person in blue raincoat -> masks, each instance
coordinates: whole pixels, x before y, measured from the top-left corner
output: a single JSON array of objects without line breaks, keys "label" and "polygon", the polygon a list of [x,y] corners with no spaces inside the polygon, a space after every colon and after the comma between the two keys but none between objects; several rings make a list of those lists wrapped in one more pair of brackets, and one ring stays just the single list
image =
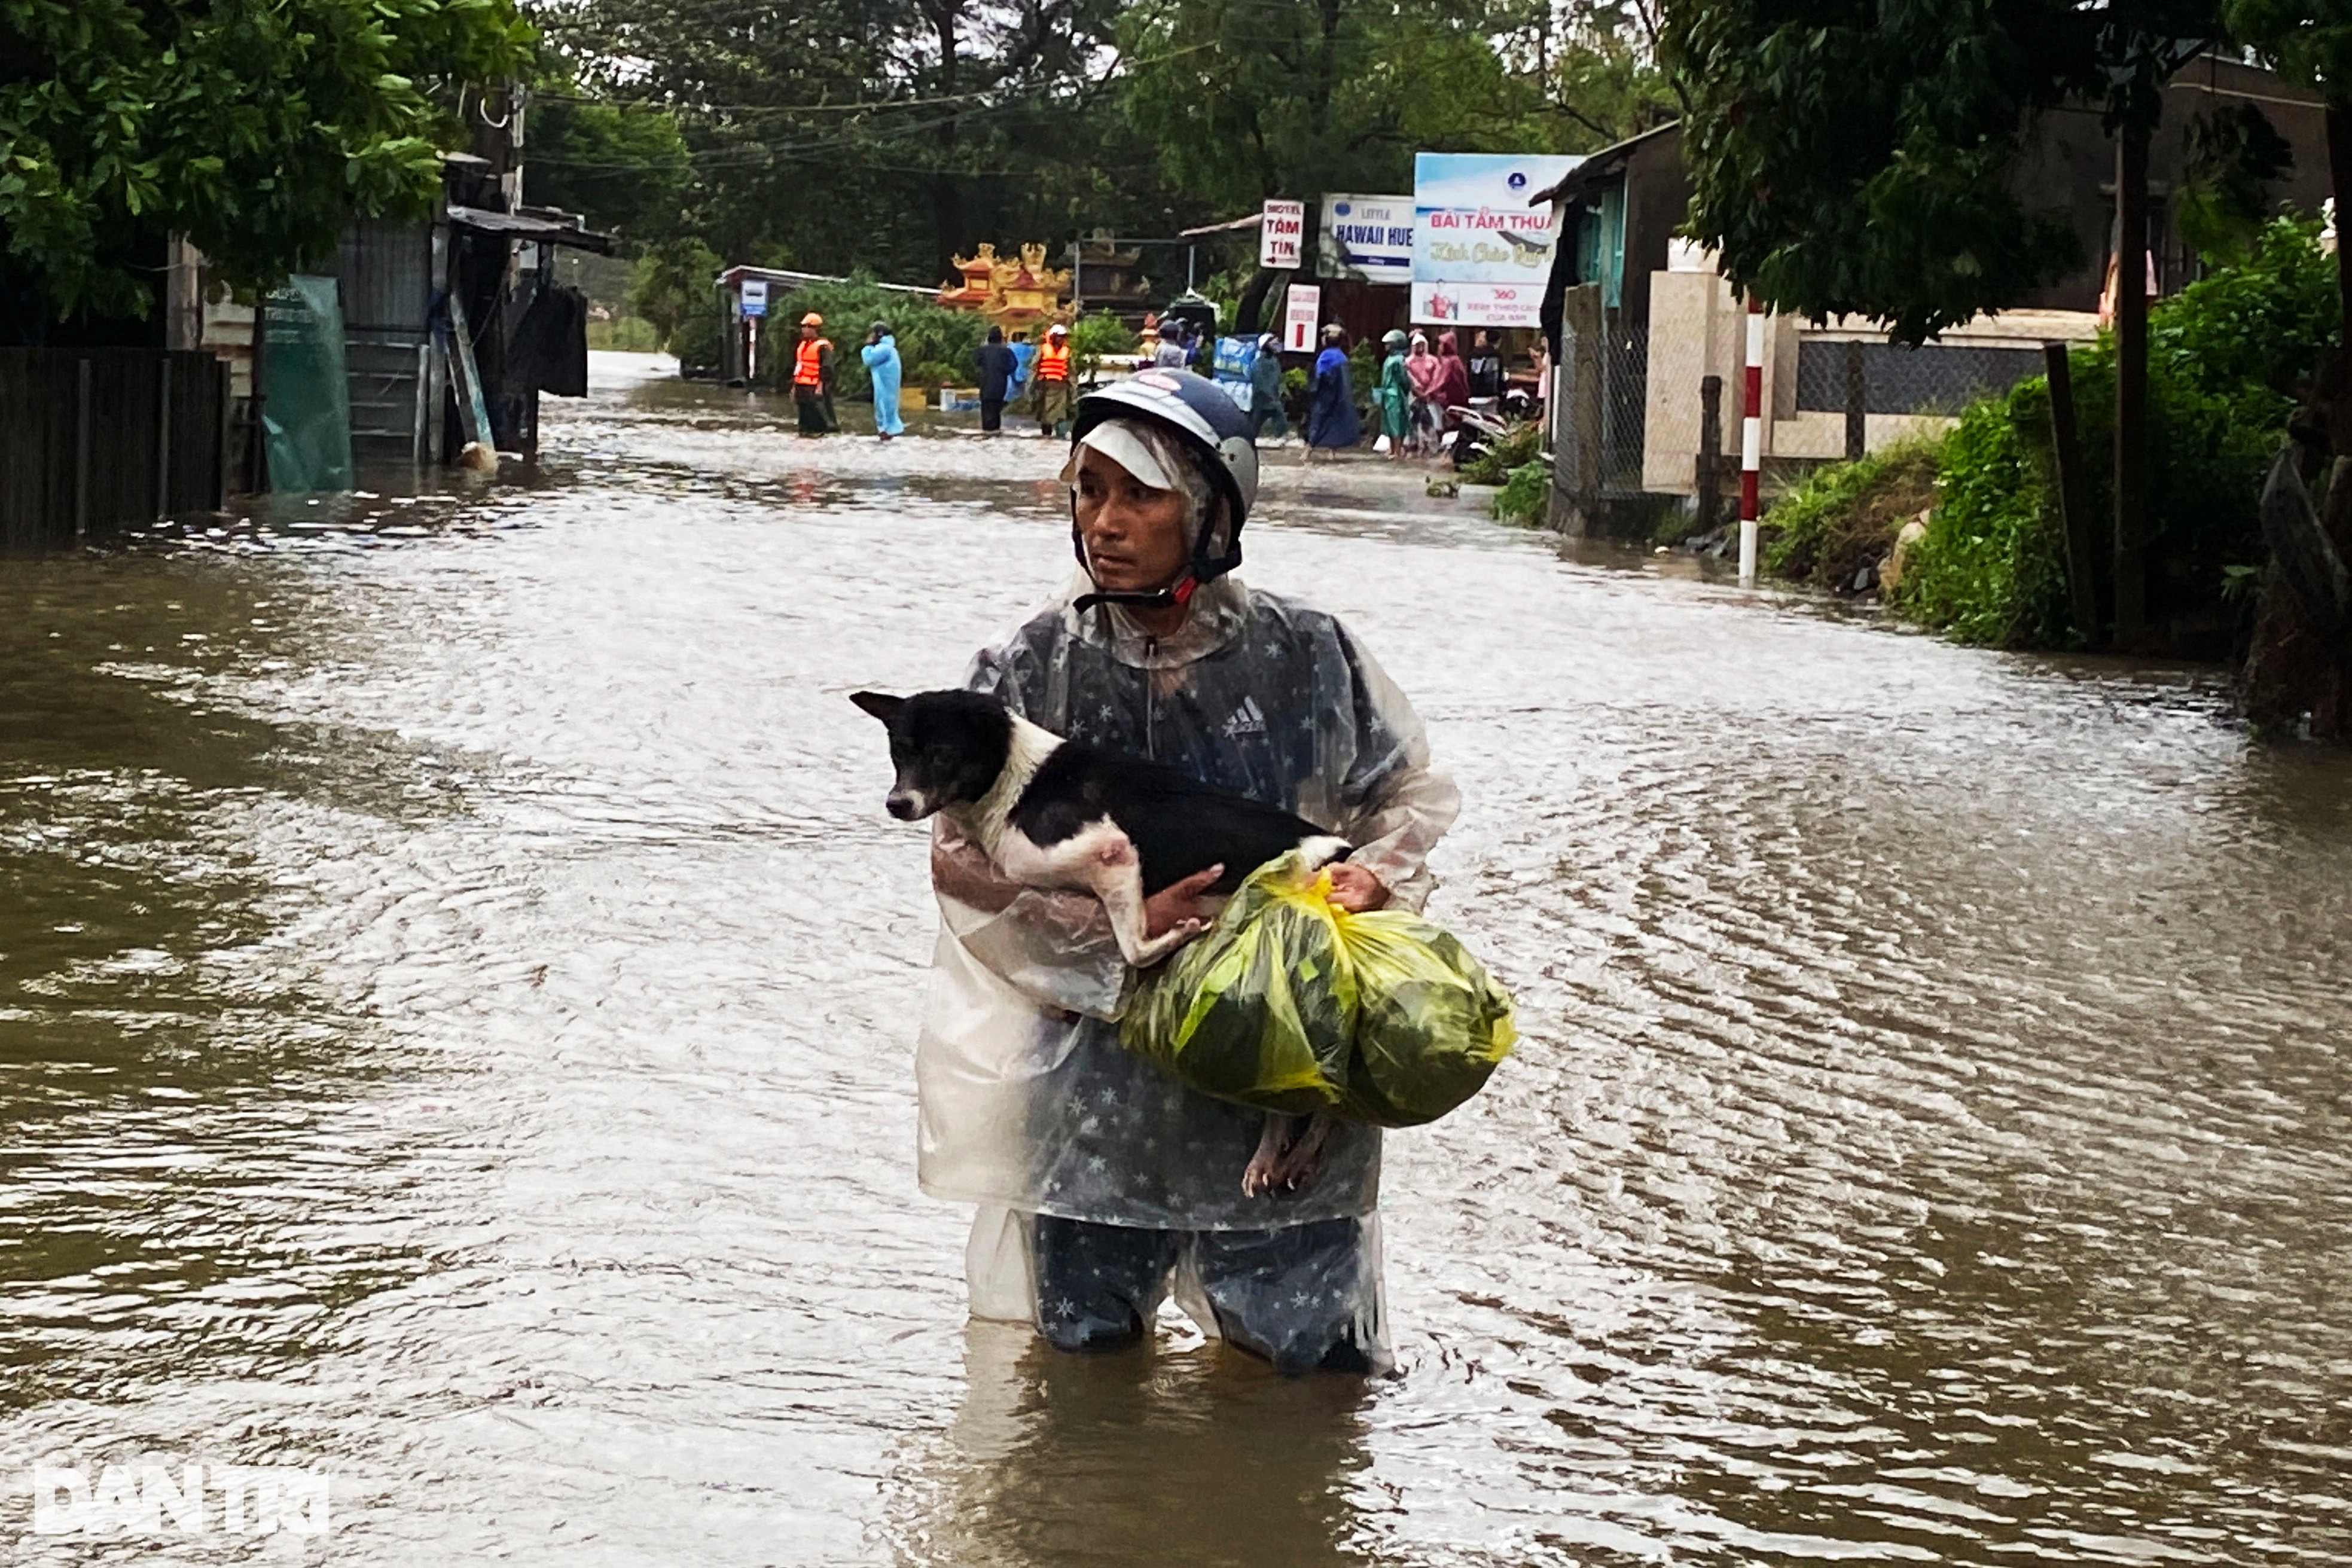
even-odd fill
[{"label": "person in blue raincoat", "polygon": [[1011,344],[1015,362],[1009,396],[1011,402],[1017,403],[1027,394],[1032,369],[1037,351],[1036,344],[1025,337],[1016,337]]},{"label": "person in blue raincoat", "polygon": [[1360,422],[1353,403],[1351,382],[1343,329],[1335,323],[1324,327],[1324,345],[1314,365],[1311,402],[1307,415],[1307,437],[1309,447],[1334,451],[1358,445],[1362,436]]},{"label": "person in blue raincoat", "polygon": [[902,363],[887,323],[877,321],[873,324],[860,355],[871,378],[877,431],[880,440],[887,441],[904,430],[900,410]]}]

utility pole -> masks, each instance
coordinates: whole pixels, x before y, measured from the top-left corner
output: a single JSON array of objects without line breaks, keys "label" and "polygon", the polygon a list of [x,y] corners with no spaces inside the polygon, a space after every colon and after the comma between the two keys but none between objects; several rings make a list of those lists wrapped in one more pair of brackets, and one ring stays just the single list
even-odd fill
[{"label": "utility pole", "polygon": [[2114,464],[2114,620],[2116,646],[2128,652],[2143,644],[2147,631],[2147,189],[2150,129],[2142,117],[2132,115],[2117,130],[2116,195],[2117,232],[2115,310],[2116,367]]},{"label": "utility pole", "polygon": [[1762,416],[1761,386],[1765,323],[1760,299],[1751,294],[1747,302],[1738,574],[1742,585],[1752,585],[1757,577],[1760,516],[1760,459]]},{"label": "utility pole", "polygon": [[523,113],[524,89],[517,84],[501,84],[482,88],[472,129],[475,153],[489,163],[491,177],[496,181],[509,213],[519,209],[522,197],[520,155],[523,141]]}]

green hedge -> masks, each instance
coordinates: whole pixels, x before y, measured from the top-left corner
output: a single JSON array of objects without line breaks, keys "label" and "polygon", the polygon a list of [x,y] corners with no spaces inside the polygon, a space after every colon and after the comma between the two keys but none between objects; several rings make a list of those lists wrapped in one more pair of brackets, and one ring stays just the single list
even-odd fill
[{"label": "green hedge", "polygon": [[1105,358],[1133,355],[1140,346],[1139,335],[1127,328],[1117,315],[1108,310],[1098,310],[1082,316],[1072,325],[1070,347],[1077,374],[1082,380],[1097,371]]},{"label": "green hedge", "polygon": [[[2148,341],[2150,618],[2186,626],[2223,620],[2224,587],[2234,570],[2264,559],[2255,503],[2294,403],[2294,390],[2336,337],[2338,310],[2333,259],[2316,248],[2317,223],[2284,217],[2266,227],[2248,258],[2151,306]],[[2014,647],[2079,647],[2090,631],[2073,625],[2064,574],[2064,539],[2057,509],[2046,378],[2035,375],[1969,408],[1935,450],[1936,500],[1930,524],[1891,600],[1901,613],[1964,641]],[[2111,559],[2114,341],[2105,335],[2070,354],[2086,510],[2096,559]],[[1856,510],[1876,489],[1894,453],[1827,469],[1775,508],[1770,519],[1783,526],[1766,564],[1803,575],[1802,551],[1837,531],[1854,531]]]},{"label": "green hedge", "polygon": [[870,326],[878,320],[890,326],[902,361],[902,385],[929,389],[942,384],[971,386],[978,378],[974,354],[990,324],[978,313],[949,310],[924,298],[879,288],[870,278],[859,274],[843,281],[804,285],[772,303],[760,382],[779,386],[789,384],[800,318],[813,310],[824,319],[824,333],[836,347],[836,400],[871,399],[871,381],[859,355]]}]

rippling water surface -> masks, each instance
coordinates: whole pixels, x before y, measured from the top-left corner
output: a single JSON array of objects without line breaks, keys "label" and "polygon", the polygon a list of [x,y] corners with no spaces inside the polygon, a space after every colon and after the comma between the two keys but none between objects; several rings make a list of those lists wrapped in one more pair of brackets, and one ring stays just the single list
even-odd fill
[{"label": "rippling water surface", "polygon": [[[1438,1126],[1391,1139],[1385,1213],[1399,1376],[1284,1382],[1173,1327],[1147,1352],[1067,1360],[961,1312],[962,1215],[915,1191],[910,1047],[933,931],[921,836],[883,817],[884,757],[848,689],[939,684],[1066,570],[1066,519],[1043,441],[797,442],[740,395],[617,380],[585,405],[554,405],[540,482],[271,507],[254,525],[0,569],[0,1555],[13,1562],[943,1563],[2344,1563],[2352,1548],[2352,768],[2340,756],[2249,750],[2202,677],[1957,650],[1627,556],[1568,557],[1375,468],[1275,472],[1245,576],[1342,612],[1419,704],[1467,800],[1434,906],[1518,992],[1528,1040],[1485,1096]],[[30,1462],[142,1453],[333,1471],[328,1536],[98,1542],[31,1534]]]}]

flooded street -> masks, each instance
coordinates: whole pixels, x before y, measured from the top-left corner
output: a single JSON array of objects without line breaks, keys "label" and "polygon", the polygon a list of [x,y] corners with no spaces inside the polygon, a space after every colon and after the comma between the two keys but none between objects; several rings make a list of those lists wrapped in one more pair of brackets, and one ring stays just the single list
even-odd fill
[{"label": "flooded street", "polygon": [[[1033,439],[800,442],[740,393],[625,380],[605,356],[586,405],[548,402],[545,473],[423,497],[273,501],[254,526],[0,568],[0,1550],[6,1563],[919,1564],[2343,1563],[2352,1547],[2352,759],[2247,748],[2209,675],[1970,651],[1703,577],[1686,559],[1563,552],[1375,466],[1273,470],[1243,575],[1339,612],[1415,701],[1466,800],[1432,906],[1517,994],[1525,1043],[1464,1111],[1388,1142],[1383,1214],[1398,1376],[1286,1381],[1173,1325],[1149,1352],[1074,1360],[963,1313],[964,1212],[917,1193],[911,1050],[935,934],[923,834],[885,817],[882,741],[846,692],[940,685],[1070,569],[1058,447]],[[333,1472],[331,1533],[100,1542],[32,1533],[30,1466],[141,1453]]]}]

